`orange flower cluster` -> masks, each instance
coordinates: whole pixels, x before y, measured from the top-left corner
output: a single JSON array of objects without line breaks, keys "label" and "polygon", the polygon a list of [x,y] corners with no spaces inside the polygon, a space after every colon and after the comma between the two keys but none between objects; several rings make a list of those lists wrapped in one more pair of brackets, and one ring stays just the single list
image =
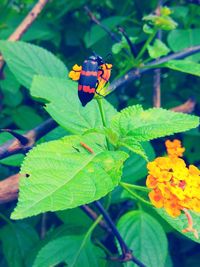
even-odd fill
[{"label": "orange flower cluster", "polygon": [[147,177],[146,184],[148,188],[152,189],[149,194],[149,197],[153,205],[158,208],[165,208],[166,212],[172,217],[176,217],[180,215],[182,211],[190,210],[196,212],[200,212],[200,170],[193,165],[186,166],[185,162],[181,158],[185,149],[181,147],[181,142],[178,140],[171,141],[167,140],[165,143],[167,150],[168,156],[164,157],[160,157],[156,158],[153,162],[149,162],[147,166],[149,175]]}]

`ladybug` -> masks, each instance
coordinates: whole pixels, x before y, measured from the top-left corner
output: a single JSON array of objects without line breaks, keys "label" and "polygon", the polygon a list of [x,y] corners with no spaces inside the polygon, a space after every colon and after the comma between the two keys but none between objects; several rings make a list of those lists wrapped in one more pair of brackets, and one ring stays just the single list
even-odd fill
[{"label": "ladybug", "polygon": [[93,99],[94,95],[95,95],[96,89],[98,85],[98,75],[99,67],[104,64],[103,58],[97,55],[93,55],[83,62],[82,69],[80,74],[80,78],[78,84],[78,96],[83,106],[84,106]]}]

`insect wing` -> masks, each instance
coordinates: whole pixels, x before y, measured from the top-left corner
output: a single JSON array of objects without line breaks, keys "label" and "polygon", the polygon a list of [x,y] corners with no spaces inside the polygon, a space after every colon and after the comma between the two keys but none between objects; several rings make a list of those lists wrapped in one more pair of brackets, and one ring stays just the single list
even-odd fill
[{"label": "insect wing", "polygon": [[96,88],[98,71],[98,64],[96,61],[92,60],[85,60],[83,64],[79,81],[78,88],[78,95],[81,102],[83,106],[84,106],[94,98]]}]

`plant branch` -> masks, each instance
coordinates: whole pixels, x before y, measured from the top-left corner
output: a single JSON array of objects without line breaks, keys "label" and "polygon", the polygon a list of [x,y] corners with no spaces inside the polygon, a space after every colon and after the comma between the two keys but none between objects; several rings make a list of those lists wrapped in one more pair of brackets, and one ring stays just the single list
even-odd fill
[{"label": "plant branch", "polygon": [[17,199],[18,195],[19,181],[20,176],[19,174],[15,174],[4,180],[0,181],[0,204],[7,203]]},{"label": "plant branch", "polygon": [[186,102],[181,105],[177,106],[173,108],[171,108],[172,111],[185,113],[189,113],[193,112],[194,108],[195,108],[196,102],[194,98],[189,98]]},{"label": "plant branch", "polygon": [[112,82],[109,86],[107,90],[107,91],[111,92],[115,90],[119,87],[124,85],[137,79],[140,78],[141,74],[149,72],[152,72],[156,66],[164,63],[170,60],[178,59],[182,59],[189,56],[197,53],[200,52],[200,45],[198,46],[194,46],[186,49],[180,52],[174,53],[169,55],[165,57],[163,57],[158,60],[154,60],[149,63],[145,65],[141,66],[141,68],[134,68],[129,70],[128,72],[118,79]]},{"label": "plant branch", "polygon": [[141,267],[145,267],[146,266],[135,257],[133,256],[132,252],[128,247],[120,234],[117,229],[115,225],[106,211],[102,205],[99,201],[95,201],[94,203],[96,207],[103,216],[105,220],[111,229],[113,234],[116,238],[118,241],[122,251],[122,255],[120,259],[112,258],[110,259],[114,260],[118,260],[122,262],[126,262],[131,261]]},{"label": "plant branch", "polygon": [[[103,29],[110,37],[114,42],[120,43],[121,41],[121,39],[109,29],[109,28],[102,24],[92,12],[89,8],[90,7],[86,6],[84,8],[87,14],[93,22]],[[123,48],[123,51],[128,55],[130,55],[129,51]]]},{"label": "plant branch", "polygon": [[[161,107],[161,69],[155,69],[154,72],[153,90],[153,106],[158,108]],[[156,11],[155,10],[156,15],[160,16],[160,13],[162,5],[163,0],[159,0],[158,3],[158,5]],[[162,31],[163,30],[159,29],[156,37],[160,40],[162,40]],[[159,60],[158,58],[157,60]]]},{"label": "plant branch", "polygon": [[0,159],[2,159],[15,154],[21,153],[25,153],[34,145],[36,141],[48,133],[52,130],[55,129],[58,125],[54,120],[50,118],[34,128],[23,135],[28,141],[29,142],[24,145],[16,138],[13,139],[7,142],[0,146]]},{"label": "plant branch", "polygon": [[122,34],[126,40],[130,48],[130,49],[133,59],[135,59],[137,52],[135,48],[135,47],[131,41],[129,37],[124,29],[125,28],[119,27],[118,28],[119,30]]},{"label": "plant branch", "polygon": [[[93,210],[87,205],[83,205],[80,207],[88,216],[89,217],[93,220],[95,220],[93,221],[97,220],[98,216],[96,212]],[[99,224],[101,227],[101,228],[105,230],[106,232],[111,233],[111,229],[109,228],[105,222],[106,221],[101,220],[100,219]]]},{"label": "plant branch", "polygon": [[98,25],[110,36],[112,40],[116,42],[120,42],[120,39],[108,28],[99,21],[89,8],[90,7],[86,6],[84,8],[87,14],[94,23]]},{"label": "plant branch", "polygon": [[[9,37],[8,40],[11,41],[16,41],[20,39],[32,24],[38,16],[45,6],[47,4],[48,0],[39,0],[28,14],[20,24],[15,30]],[[0,56],[0,70],[1,70],[4,64],[4,61],[2,56]]]}]

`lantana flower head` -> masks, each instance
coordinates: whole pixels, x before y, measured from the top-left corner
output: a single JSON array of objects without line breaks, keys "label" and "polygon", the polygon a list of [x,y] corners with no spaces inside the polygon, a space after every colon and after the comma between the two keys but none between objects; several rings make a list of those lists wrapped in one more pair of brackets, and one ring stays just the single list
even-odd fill
[{"label": "lantana flower head", "polygon": [[180,216],[181,212],[185,212],[186,215],[190,224],[189,227],[184,230],[184,232],[188,231],[192,231],[197,238],[198,236],[196,230],[191,226],[192,220],[190,217],[189,210],[196,212],[200,212],[200,171],[195,165],[189,165],[187,168],[185,161],[181,158],[185,149],[181,146],[181,142],[176,139],[172,141],[168,140],[165,143],[168,155],[165,157],[158,157],[153,161],[148,163],[147,167],[149,175],[147,177],[146,183],[147,187],[151,189],[149,196],[151,203],[157,208],[164,208],[168,214],[174,218]]}]

